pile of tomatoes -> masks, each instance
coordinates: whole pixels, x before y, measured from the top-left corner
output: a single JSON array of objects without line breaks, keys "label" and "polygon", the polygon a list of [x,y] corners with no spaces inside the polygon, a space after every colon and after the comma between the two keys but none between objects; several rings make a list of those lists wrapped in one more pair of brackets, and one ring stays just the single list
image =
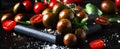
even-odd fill
[{"label": "pile of tomatoes", "polygon": [[[79,41],[84,40],[86,36],[86,31],[81,27],[86,25],[86,19],[89,19],[88,15],[89,15],[88,13],[84,11],[84,7],[81,6],[82,3],[84,3],[84,0],[47,0],[41,1],[35,0],[35,2],[34,3],[29,0],[23,0],[23,2],[19,2],[14,5],[13,8],[13,14],[9,13],[6,13],[2,15],[1,20],[2,26],[4,30],[9,31],[13,30],[16,24],[22,24],[20,23],[29,24],[35,27],[43,27],[50,28],[58,30],[59,34],[65,35],[63,40],[64,44],[65,45],[69,47],[74,46],[78,43],[77,42],[79,43]],[[120,7],[120,0],[115,0],[115,4],[111,1],[110,0],[106,0],[101,3],[101,9],[103,13],[112,14],[110,13],[115,13],[116,9],[117,9],[116,6],[119,7]],[[108,19],[103,17],[97,17],[95,20],[95,22],[99,24],[106,25],[110,24],[110,23]],[[23,13],[30,13],[28,12],[33,12],[31,13],[35,15],[30,16],[30,18],[26,18],[26,15]],[[94,9],[97,9],[97,7],[91,8],[92,11],[88,11],[90,12],[95,13]],[[75,22],[75,25],[73,25],[74,23],[73,24],[74,19],[76,22],[77,20],[82,22],[78,23]],[[77,24],[78,25],[75,29],[74,26]],[[75,30],[72,29],[74,28]],[[89,44],[92,45],[94,44]],[[102,16],[101,14],[100,16]],[[101,47],[103,47],[102,45]]]}]

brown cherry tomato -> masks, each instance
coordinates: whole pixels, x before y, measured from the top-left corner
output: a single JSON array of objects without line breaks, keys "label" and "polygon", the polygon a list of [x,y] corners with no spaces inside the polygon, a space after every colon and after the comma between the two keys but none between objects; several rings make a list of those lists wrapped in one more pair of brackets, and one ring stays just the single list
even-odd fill
[{"label": "brown cherry tomato", "polygon": [[57,23],[57,27],[56,25],[58,31],[62,34],[64,34],[70,32],[72,28],[72,24],[71,24],[70,20],[66,19],[62,19],[58,21],[60,22]]},{"label": "brown cherry tomato", "polygon": [[83,10],[84,9],[80,6],[75,6],[74,9],[76,13],[77,13]]},{"label": "brown cherry tomato", "polygon": [[42,14],[44,15],[53,11],[52,10],[51,8],[45,8],[47,9],[43,10]]},{"label": "brown cherry tomato", "polygon": [[104,0],[101,4],[101,9],[104,13],[111,14],[115,14],[115,11],[116,7],[114,3],[110,0]]},{"label": "brown cherry tomato", "polygon": [[16,13],[22,13],[26,11],[25,8],[25,6],[20,2],[19,2],[15,4],[13,8],[13,12]]},{"label": "brown cherry tomato", "polygon": [[71,33],[69,33],[65,35],[63,41],[65,46],[71,47],[76,45],[77,41],[77,37],[73,34]]},{"label": "brown cherry tomato", "polygon": [[58,13],[66,7],[62,4],[60,3],[58,3],[54,5],[52,11],[53,13],[57,15],[58,14],[60,14]]},{"label": "brown cherry tomato", "polygon": [[58,16],[54,15],[56,14],[50,13],[46,13],[48,14],[43,15],[43,17],[42,21],[45,27],[50,28],[55,28],[58,21]]},{"label": "brown cherry tomato", "polygon": [[84,17],[86,16],[85,12],[81,11],[77,13],[76,17],[80,19],[86,18]]},{"label": "brown cherry tomato", "polygon": [[75,33],[79,41],[80,41],[86,38],[86,33],[83,29],[79,28],[78,27],[75,31]]},{"label": "brown cherry tomato", "polygon": [[1,23],[6,20],[12,19],[13,15],[10,13],[6,13],[2,15],[4,16],[1,17]]},{"label": "brown cherry tomato", "polygon": [[59,19],[66,19],[73,20],[74,16],[74,14],[71,10],[67,9],[63,9],[59,14]]}]

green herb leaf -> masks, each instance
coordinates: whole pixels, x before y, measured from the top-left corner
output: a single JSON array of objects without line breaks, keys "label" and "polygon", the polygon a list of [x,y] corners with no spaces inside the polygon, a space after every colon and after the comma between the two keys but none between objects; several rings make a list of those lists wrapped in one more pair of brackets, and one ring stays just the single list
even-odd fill
[{"label": "green herb leaf", "polygon": [[91,3],[87,3],[89,4],[86,4],[84,11],[88,14],[90,15],[91,14],[98,14],[99,16],[103,14],[102,11],[92,4]]},{"label": "green herb leaf", "polygon": [[88,28],[85,24],[83,27],[82,25],[83,31],[84,29],[87,33],[89,29]]},{"label": "green herb leaf", "polygon": [[86,25],[88,18],[83,18],[81,21],[80,25],[82,26]]},{"label": "green herb leaf", "polygon": [[98,10],[98,15],[101,16],[103,14],[101,10],[100,9],[96,9]]},{"label": "green herb leaf", "polygon": [[21,21],[18,23],[25,25],[30,25],[31,24],[30,21]]},{"label": "green herb leaf", "polygon": [[109,18],[108,20],[111,22],[116,22],[120,21],[120,18]]}]

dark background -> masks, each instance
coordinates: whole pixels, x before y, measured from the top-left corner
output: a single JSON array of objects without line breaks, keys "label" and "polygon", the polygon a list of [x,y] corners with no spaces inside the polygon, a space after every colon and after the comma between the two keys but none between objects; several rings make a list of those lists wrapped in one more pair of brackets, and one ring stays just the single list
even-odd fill
[{"label": "dark background", "polygon": [[[0,49],[39,49],[50,48],[48,47],[53,48],[58,48],[58,49],[62,48],[66,49],[67,47],[61,45],[57,45],[44,41],[43,41],[39,39],[35,39],[37,38],[27,36],[22,34],[17,33],[13,31],[8,32],[3,30],[1,26],[1,23],[0,25]],[[103,26],[103,29],[102,29],[94,34],[90,35],[88,35],[86,41],[85,45],[79,46],[77,46],[81,48],[79,49],[90,49],[88,45],[89,42],[96,39],[103,39],[105,41],[106,45],[107,46],[103,49],[120,49],[120,36],[119,38],[120,34],[120,24],[116,23],[111,23],[111,25],[107,26]],[[10,9],[12,9],[15,3],[19,1],[20,0],[0,0],[2,2],[0,3],[1,5],[0,13],[12,12],[11,11]],[[83,6],[87,3],[89,2],[92,3],[98,7],[100,7],[100,4],[102,0],[85,0],[85,3],[84,1]],[[113,15],[111,16],[120,17],[120,15]],[[110,16],[112,15],[107,15]]]}]

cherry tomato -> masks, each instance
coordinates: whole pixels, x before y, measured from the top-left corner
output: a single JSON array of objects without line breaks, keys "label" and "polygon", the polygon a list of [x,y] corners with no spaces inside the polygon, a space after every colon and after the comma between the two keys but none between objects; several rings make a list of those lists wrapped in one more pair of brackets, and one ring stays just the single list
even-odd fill
[{"label": "cherry tomato", "polygon": [[64,34],[65,34],[71,31],[72,27],[72,24],[70,20],[66,19],[60,19],[58,22],[56,27],[59,33]]},{"label": "cherry tomato", "polygon": [[1,19],[1,23],[2,23],[6,20],[14,19],[12,18],[13,16],[14,15],[10,13],[6,13],[2,15],[0,19]]},{"label": "cherry tomato", "polygon": [[41,13],[44,15],[53,11],[52,10],[51,8],[47,8]]},{"label": "cherry tomato", "polygon": [[120,0],[115,0],[115,5],[119,7],[120,7]]},{"label": "cherry tomato", "polygon": [[16,22],[11,20],[7,20],[2,23],[2,28],[7,31],[9,31],[13,30],[16,25]]},{"label": "cherry tomato", "polygon": [[40,27],[41,23],[42,25],[42,21],[43,15],[41,14],[37,14],[33,16],[32,16],[30,20],[30,22],[33,26]]},{"label": "cherry tomato", "polygon": [[109,25],[110,23],[108,19],[104,17],[100,16],[101,17],[97,17],[95,21],[97,21],[95,22],[103,25]]},{"label": "cherry tomato", "polygon": [[32,4],[30,0],[25,0],[24,2],[23,0],[23,4],[25,7],[26,11],[30,10],[32,8]]},{"label": "cherry tomato", "polygon": [[91,44],[89,44],[92,49],[102,49],[104,46],[104,41],[100,39],[96,39],[98,40],[95,40],[91,42],[89,43]]},{"label": "cherry tomato", "polygon": [[54,29],[55,28],[58,21],[59,20],[57,16],[51,12],[49,13],[48,13],[44,15],[43,14],[43,19],[42,20],[43,24],[45,27]]},{"label": "cherry tomato", "polygon": [[116,7],[114,3],[115,2],[113,2],[110,0],[105,0],[103,1],[102,1],[101,5],[101,9],[104,13],[109,14],[114,14],[116,9]]},{"label": "cherry tomato", "polygon": [[41,2],[39,2],[35,4],[34,7],[34,12],[38,14],[38,13],[42,13],[42,12],[47,6]]},{"label": "cherry tomato", "polygon": [[74,0],[62,0],[62,3],[66,4],[70,3],[74,3]]},{"label": "cherry tomato", "polygon": [[25,6],[20,2],[19,2],[15,4],[13,8],[13,12],[16,13],[21,13],[25,12]]},{"label": "cherry tomato", "polygon": [[81,11],[77,13],[76,16],[77,18],[81,19],[85,18],[85,12]]},{"label": "cherry tomato", "polygon": [[65,35],[63,41],[65,46],[72,47],[76,45],[77,41],[77,36],[76,38],[75,34],[69,33]]},{"label": "cherry tomato", "polygon": [[52,2],[51,0],[48,6],[50,7],[48,8],[53,8],[55,4],[60,3],[56,0],[52,0]]},{"label": "cherry tomato", "polygon": [[14,21],[18,23],[19,22],[24,18],[24,15],[20,13],[19,13],[14,17]]}]

